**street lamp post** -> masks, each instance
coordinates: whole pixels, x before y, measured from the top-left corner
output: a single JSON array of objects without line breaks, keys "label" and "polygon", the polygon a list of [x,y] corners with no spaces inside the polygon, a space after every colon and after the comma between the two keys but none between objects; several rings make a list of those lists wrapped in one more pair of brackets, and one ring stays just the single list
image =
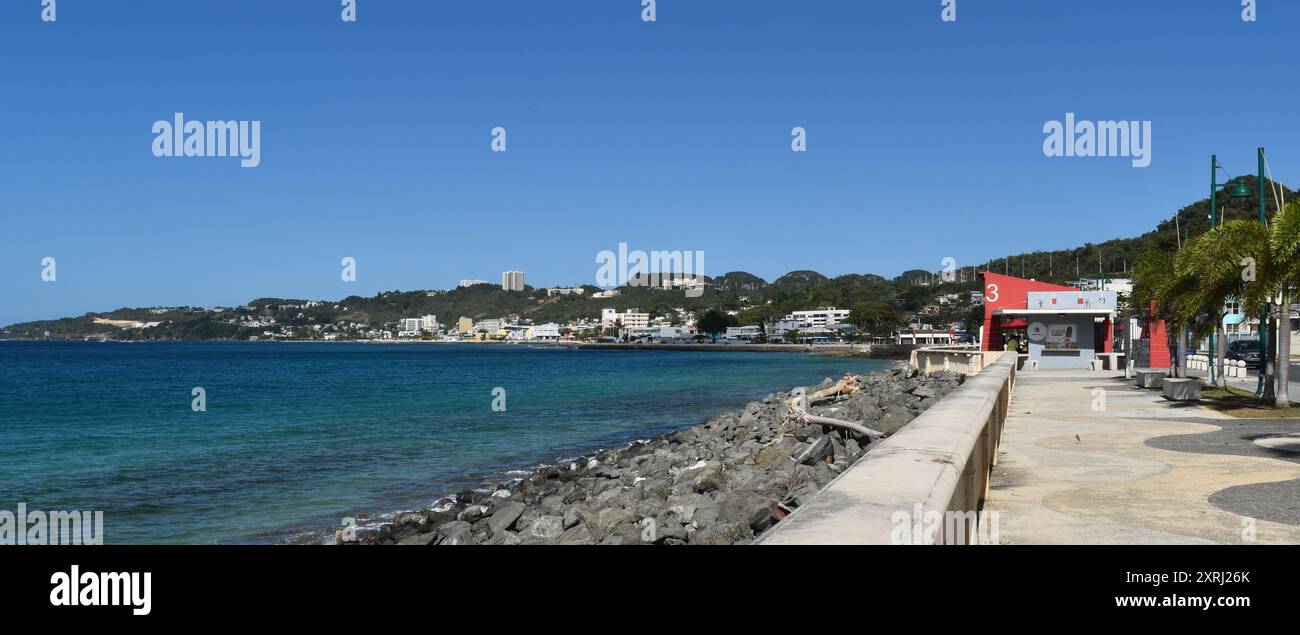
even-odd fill
[{"label": "street lamp post", "polygon": [[[1275,352],[1270,346],[1270,334],[1267,304],[1260,306],[1259,316],[1261,356],[1259,378],[1256,395],[1268,401],[1272,401],[1275,393],[1273,383],[1267,379],[1274,376]],[[1258,171],[1256,188],[1258,196],[1258,218],[1261,228],[1266,228],[1267,224],[1264,191],[1265,167],[1264,147],[1258,147],[1257,152]],[[1287,321],[1289,335],[1289,312],[1288,307],[1282,307],[1282,313]]]},{"label": "street lamp post", "polygon": [[[1217,201],[1217,193],[1220,187],[1226,188],[1230,185],[1234,185],[1229,194],[1234,198],[1250,197],[1251,192],[1248,186],[1239,179],[1233,178],[1227,183],[1221,185],[1217,183],[1217,171],[1223,168],[1217,163],[1217,155],[1212,155],[1210,203],[1210,228],[1214,229],[1218,224]],[[1218,329],[1222,323],[1222,318],[1217,316],[1217,322],[1212,325],[1212,329],[1209,339],[1209,346],[1208,357],[1209,361],[1210,383],[1213,387],[1217,385],[1217,379],[1215,375],[1215,356],[1216,344],[1215,340]],[[1260,209],[1260,218],[1261,226],[1264,222],[1264,215],[1262,203]],[[1263,162],[1262,148],[1260,149],[1261,179]]]}]

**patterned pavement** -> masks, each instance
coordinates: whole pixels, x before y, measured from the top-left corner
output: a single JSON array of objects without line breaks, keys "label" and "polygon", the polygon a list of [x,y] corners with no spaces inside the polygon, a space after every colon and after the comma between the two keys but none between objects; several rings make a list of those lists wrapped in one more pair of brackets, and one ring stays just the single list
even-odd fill
[{"label": "patterned pavement", "polygon": [[999,512],[999,542],[1010,544],[1300,544],[1300,434],[1300,421],[1235,419],[1196,405],[1175,404],[1110,372],[1056,371],[1019,372],[986,510]]}]

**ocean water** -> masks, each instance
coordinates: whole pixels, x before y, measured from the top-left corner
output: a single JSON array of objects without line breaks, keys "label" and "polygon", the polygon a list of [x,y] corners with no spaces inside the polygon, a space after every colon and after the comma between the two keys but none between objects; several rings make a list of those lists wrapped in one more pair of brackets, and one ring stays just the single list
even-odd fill
[{"label": "ocean water", "polygon": [[[0,509],[14,511],[21,501],[30,510],[103,510],[105,543],[293,543],[326,535],[343,517],[425,507],[446,493],[507,478],[508,473],[698,424],[707,416],[790,387],[888,367],[888,361],[743,352],[592,351],[506,345],[38,342],[0,342]],[[205,389],[206,412],[192,411],[194,387]],[[506,411],[492,411],[493,389],[504,388]]]}]

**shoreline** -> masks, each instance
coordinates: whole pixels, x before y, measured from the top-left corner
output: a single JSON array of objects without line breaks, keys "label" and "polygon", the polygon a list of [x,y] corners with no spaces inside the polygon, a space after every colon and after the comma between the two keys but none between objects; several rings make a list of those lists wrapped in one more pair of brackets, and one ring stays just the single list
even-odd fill
[{"label": "shoreline", "polygon": [[[359,516],[355,536],[335,529],[336,544],[468,545],[475,544],[736,544],[749,542],[813,496],[879,443],[869,435],[837,427],[786,421],[784,404],[792,392],[772,393],[739,409],[708,416],[703,423],[616,449],[601,449],[560,464],[519,471],[526,475],[446,495],[426,509],[396,512],[374,518]],[[966,380],[963,375],[940,373],[925,376],[901,363],[890,369],[856,376],[856,389],[812,405],[811,414],[853,421],[888,436]],[[827,389],[837,384],[829,379],[807,391]]]},{"label": "shoreline", "polygon": [[884,359],[906,359],[915,346],[907,345],[846,343],[842,344],[766,344],[744,343],[619,343],[532,341],[500,341],[464,342],[410,339],[376,340],[247,340],[225,339],[165,339],[129,340],[105,338],[0,338],[0,342],[139,343],[226,343],[267,344],[389,345],[438,345],[457,346],[468,345],[519,346],[581,350],[624,350],[647,351],[803,353],[820,356],[837,357],[854,357]]}]

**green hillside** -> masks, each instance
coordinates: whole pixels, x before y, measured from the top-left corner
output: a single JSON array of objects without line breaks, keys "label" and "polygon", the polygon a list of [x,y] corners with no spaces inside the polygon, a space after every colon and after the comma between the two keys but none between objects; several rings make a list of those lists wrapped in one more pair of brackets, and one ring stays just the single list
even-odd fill
[{"label": "green hillside", "polygon": [[[598,319],[602,308],[639,309],[655,316],[677,316],[676,308],[695,313],[712,308],[736,312],[736,322],[747,325],[779,317],[792,311],[827,306],[853,309],[860,326],[888,324],[934,303],[938,295],[978,290],[978,283],[969,277],[946,283],[936,272],[910,270],[890,280],[873,274],[850,274],[829,278],[815,271],[792,271],[771,282],[741,270],[708,279],[710,284],[700,297],[690,298],[683,291],[624,285],[617,297],[598,299],[590,297],[601,289],[586,284],[584,295],[547,295],[544,289],[527,288],[521,292],[503,291],[499,286],[487,284],[444,291],[388,291],[370,297],[350,296],[342,299],[312,302],[303,299],[257,298],[246,305],[218,310],[188,307],[160,309],[126,308],[74,317],[14,324],[3,328],[0,337],[13,338],[108,336],[119,339],[245,339],[288,328],[296,339],[317,339],[333,328],[351,338],[369,329],[390,329],[398,319],[433,314],[444,324],[453,324],[461,316],[480,319],[514,316],[537,323]],[[1058,283],[1101,272],[1108,276],[1123,276],[1141,253],[1152,248],[1174,250],[1180,233],[1194,237],[1208,229],[1209,200],[1190,204],[1146,234],[1063,250],[1022,253],[991,259],[976,269],[1010,273]],[[960,302],[924,319],[934,325],[963,320],[969,329],[979,318],[979,312]],[[1233,199],[1223,195],[1220,208],[1224,218],[1256,218],[1257,198]],[[160,323],[156,327],[136,328],[94,323],[96,318]],[[1254,177],[1246,177],[1252,191],[1257,191]],[[1293,200],[1295,193],[1287,188],[1286,197]]]}]

